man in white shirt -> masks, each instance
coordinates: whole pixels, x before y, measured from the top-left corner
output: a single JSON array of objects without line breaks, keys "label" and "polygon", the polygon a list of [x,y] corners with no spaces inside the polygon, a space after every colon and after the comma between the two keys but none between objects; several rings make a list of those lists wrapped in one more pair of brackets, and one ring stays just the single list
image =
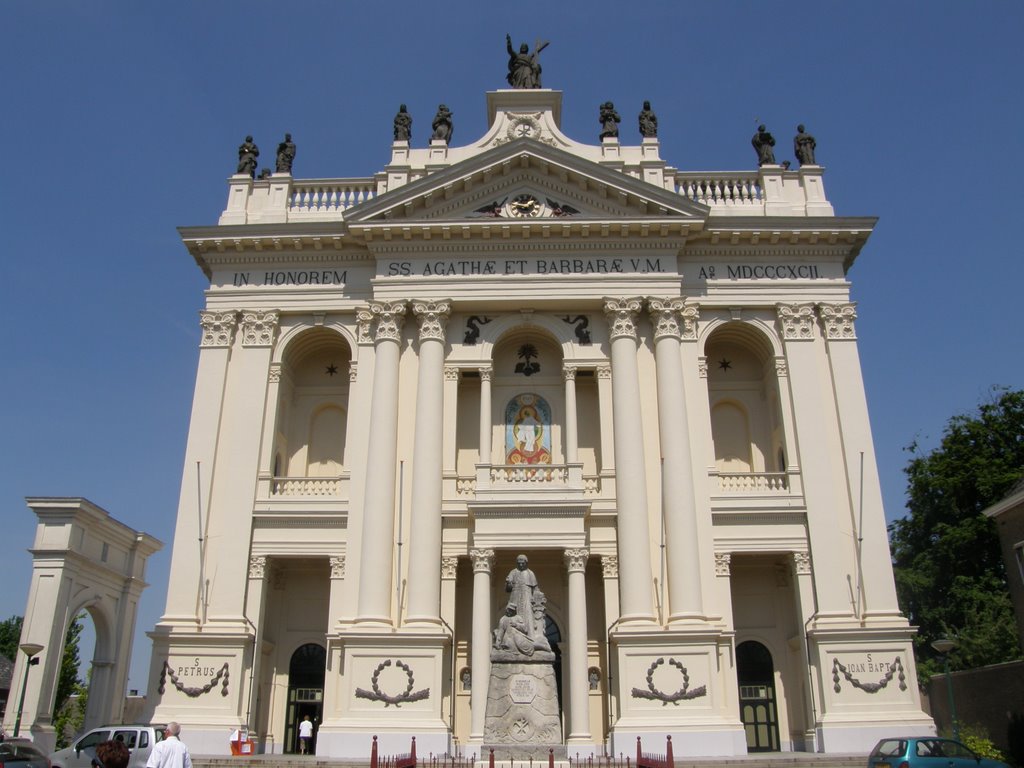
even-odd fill
[{"label": "man in white shirt", "polygon": [[180,726],[177,722],[171,722],[164,728],[164,739],[155,745],[146,764],[146,768],[192,768],[192,763],[189,751],[186,745],[179,740]]},{"label": "man in white shirt", "polygon": [[310,720],[309,715],[305,715],[304,719],[299,723],[300,754],[308,754],[310,751],[310,745],[312,740],[313,730],[313,724]]}]

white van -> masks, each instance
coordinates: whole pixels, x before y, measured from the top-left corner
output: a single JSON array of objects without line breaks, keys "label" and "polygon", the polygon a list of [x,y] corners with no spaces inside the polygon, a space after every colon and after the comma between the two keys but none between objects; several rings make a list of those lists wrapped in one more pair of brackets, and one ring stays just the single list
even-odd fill
[{"label": "white van", "polygon": [[70,747],[51,753],[50,760],[53,768],[91,768],[91,762],[96,745],[107,740],[123,741],[129,749],[131,754],[129,768],[144,768],[154,745],[163,739],[164,725],[117,725],[96,728],[79,737]]}]

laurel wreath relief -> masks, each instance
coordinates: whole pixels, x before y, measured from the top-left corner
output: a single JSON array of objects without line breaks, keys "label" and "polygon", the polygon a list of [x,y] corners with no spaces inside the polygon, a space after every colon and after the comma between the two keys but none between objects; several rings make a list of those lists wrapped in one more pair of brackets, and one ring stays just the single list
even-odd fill
[{"label": "laurel wreath relief", "polygon": [[[375,669],[371,677],[371,690],[357,688],[355,692],[356,697],[376,701],[383,701],[386,707],[393,704],[397,707],[404,702],[413,702],[429,698],[429,688],[413,692],[414,678],[411,668],[400,660],[393,661],[389,659],[382,662]],[[381,672],[386,668],[393,665],[404,671],[407,677],[408,683],[404,692],[396,695],[390,695],[382,692],[379,686],[379,679]]]},{"label": "laurel wreath relief", "polygon": [[833,660],[833,672],[834,692],[839,693],[841,689],[840,682],[840,672],[847,681],[854,687],[873,694],[886,687],[898,670],[899,678],[899,687],[902,692],[907,689],[905,673],[900,657],[897,656],[886,674],[877,682],[862,682],[852,676],[847,667],[842,664],[836,656]]},{"label": "laurel wreath relief", "polygon": [[228,696],[229,666],[226,662],[209,682],[200,687],[190,687],[183,685],[169,664],[165,659],[160,675],[158,691],[162,695],[165,691],[167,678],[169,678],[173,686],[179,691],[190,697],[195,698],[209,692],[219,683],[221,684],[221,696]]},{"label": "laurel wreath relief", "polygon": [[647,690],[636,688],[632,688],[632,696],[636,698],[661,701],[663,706],[669,704],[678,705],[679,701],[701,697],[707,694],[706,686],[702,686],[689,690],[689,677],[687,669],[679,662],[672,658],[668,658],[669,665],[676,668],[681,673],[683,684],[681,688],[673,693],[665,693],[656,687],[653,680],[655,671],[667,661],[663,658],[659,658],[652,663],[647,672]]}]

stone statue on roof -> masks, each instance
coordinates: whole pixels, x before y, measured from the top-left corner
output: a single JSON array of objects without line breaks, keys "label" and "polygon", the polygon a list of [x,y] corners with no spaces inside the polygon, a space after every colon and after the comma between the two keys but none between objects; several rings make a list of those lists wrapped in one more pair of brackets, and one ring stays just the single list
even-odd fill
[{"label": "stone statue on roof", "polygon": [[757,153],[759,166],[776,164],[773,148],[775,144],[775,139],[767,130],[765,125],[761,124],[752,139],[752,145]]},{"label": "stone statue on roof", "polygon": [[283,141],[278,146],[276,160],[276,173],[291,173],[296,153],[296,146],[293,141],[290,133],[286,133]]},{"label": "stone statue on roof", "polygon": [[517,54],[513,49],[510,35],[506,34],[506,45],[509,58],[507,80],[510,87],[514,89],[536,89],[541,88],[541,66],[539,60],[539,53],[550,44],[546,41],[542,42],[538,39],[535,44],[533,53],[529,53],[529,45],[523,42]]},{"label": "stone statue on roof", "polygon": [[794,153],[801,166],[816,164],[815,156],[816,142],[813,136],[805,132],[805,126],[801,124],[796,127],[798,132],[794,139]]},{"label": "stone statue on roof", "polygon": [[238,162],[236,174],[244,174],[249,176],[255,178],[259,150],[253,139],[253,135],[248,135],[238,149]]},{"label": "stone statue on roof", "polygon": [[452,121],[453,113],[449,110],[445,104],[440,104],[432,123],[433,133],[432,138],[443,140],[446,144],[450,144],[453,131],[453,125]]},{"label": "stone statue on roof", "polygon": [[412,117],[407,111],[406,104],[401,104],[399,110],[394,119],[394,141],[411,141],[411,133]]}]

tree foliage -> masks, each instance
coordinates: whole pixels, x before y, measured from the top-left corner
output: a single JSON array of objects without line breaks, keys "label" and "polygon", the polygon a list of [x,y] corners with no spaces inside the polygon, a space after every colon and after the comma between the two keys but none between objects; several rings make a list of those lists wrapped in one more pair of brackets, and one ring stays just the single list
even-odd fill
[{"label": "tree foliage", "polygon": [[959,644],[950,654],[951,669],[964,669],[1011,660],[1019,656],[1019,645],[995,523],[981,513],[985,508],[1005,497],[1024,473],[1024,391],[995,390],[990,401],[982,404],[975,413],[953,416],[947,423],[939,447],[922,454],[915,443],[908,448],[914,455],[905,470],[908,480],[908,514],[890,525],[890,539],[901,608],[919,629],[915,642],[922,680],[940,670],[942,662],[930,643],[942,635],[955,636]]},{"label": "tree foliage", "polygon": [[22,617],[18,616],[13,616],[1,622],[0,623],[0,653],[12,661],[14,661],[19,650],[19,646],[22,626]]}]

